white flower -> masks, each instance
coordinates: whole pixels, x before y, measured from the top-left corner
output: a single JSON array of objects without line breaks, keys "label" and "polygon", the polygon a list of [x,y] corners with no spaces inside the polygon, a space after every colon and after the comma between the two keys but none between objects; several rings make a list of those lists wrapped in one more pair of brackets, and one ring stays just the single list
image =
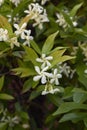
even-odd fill
[{"label": "white flower", "polygon": [[8,30],[6,29],[0,28],[0,41],[7,41],[8,39]]},{"label": "white flower", "polygon": [[56,69],[54,69],[54,71],[50,80],[50,83],[56,83],[54,84],[59,85],[59,83],[58,79],[63,77],[62,76],[62,75],[58,73],[58,70]]},{"label": "white flower", "polygon": [[40,68],[37,66],[35,66],[35,69],[38,74],[37,76],[34,76],[33,80],[36,81],[40,80],[41,78],[41,83],[44,84],[47,82],[47,77],[51,77],[53,75],[51,73],[45,72],[48,70],[48,66],[44,68],[40,71]]},{"label": "white flower", "polygon": [[24,12],[28,14],[29,17],[30,15],[30,19],[34,20],[34,24],[33,25],[34,27],[38,25],[39,29],[42,29],[43,28],[42,23],[47,22],[49,22],[49,19],[47,18],[47,14],[45,9],[37,3],[36,4],[32,3],[28,6],[29,10],[25,10]]},{"label": "white flower", "polygon": [[16,29],[15,33],[18,37],[18,35],[22,35],[23,31],[24,32],[27,25],[27,23],[22,23],[24,24],[20,27],[18,24],[14,24],[14,26]]},{"label": "white flower", "polygon": [[0,0],[0,7],[4,2],[4,0]]},{"label": "white flower", "polygon": [[33,38],[34,37],[30,36],[31,32],[31,30],[23,30],[25,31],[21,34],[21,38],[25,40],[25,43],[24,41],[23,45],[27,45],[30,46],[30,40],[33,40]]},{"label": "white flower", "polygon": [[59,26],[63,26],[61,27],[66,28],[68,24],[66,22],[62,14],[60,14],[56,13],[56,15],[58,19],[57,18],[56,23],[60,24],[59,25]]},{"label": "white flower", "polygon": [[62,73],[64,73],[68,78],[71,70],[70,66],[67,65],[67,63],[62,64],[64,65],[59,66],[61,74]]},{"label": "white flower", "polygon": [[25,10],[24,12],[28,14],[30,16],[32,16],[31,19],[35,19],[37,16],[37,14],[41,14],[43,11],[43,7],[41,6],[37,3],[36,4],[32,3],[28,6],[28,9],[30,10]]},{"label": "white flower", "polygon": [[17,40],[17,37],[15,37],[11,38],[8,42],[10,42],[10,45],[13,50],[14,46],[14,45],[18,47],[20,46],[20,44]]},{"label": "white flower", "polygon": [[49,66],[47,67],[51,66],[51,63],[48,61],[53,59],[53,57],[51,56],[47,56],[46,58],[46,54],[42,54],[41,58],[37,58],[36,61],[42,63],[41,68],[44,68],[45,66]]},{"label": "white flower", "polygon": [[49,18],[48,20],[47,16],[45,8],[43,14],[40,14],[39,16],[39,13],[35,19],[34,18],[35,22],[33,25],[34,27],[38,25],[39,29],[42,29],[43,27],[42,23],[47,22],[49,22]]},{"label": "white flower", "polygon": [[[69,27],[69,25],[64,18],[65,17],[61,14],[56,13],[56,15],[58,19],[57,18],[56,23],[60,24],[58,25],[61,26],[64,28]],[[69,18],[73,21],[72,22],[73,26],[76,27],[78,23],[72,19],[74,18],[72,17]],[[66,11],[65,11],[68,15],[69,17],[69,13]]]},{"label": "white flower", "polygon": [[55,88],[55,90],[51,84],[46,84],[45,87],[44,91],[42,91],[42,95],[45,95],[51,93],[49,94],[53,94],[60,91],[58,88]]},{"label": "white flower", "polygon": [[17,5],[22,1],[20,0],[10,0],[15,6],[19,6]]}]

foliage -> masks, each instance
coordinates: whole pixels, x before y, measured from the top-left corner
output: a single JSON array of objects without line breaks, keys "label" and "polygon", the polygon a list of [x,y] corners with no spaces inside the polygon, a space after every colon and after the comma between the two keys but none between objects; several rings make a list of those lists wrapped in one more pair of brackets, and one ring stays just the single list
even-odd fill
[{"label": "foliage", "polygon": [[50,0],[1,0],[0,3],[0,130],[19,130],[17,129],[26,130],[76,130],[87,130],[87,22],[86,24],[87,16],[87,2],[84,0],[71,1],[67,0],[54,1]]}]

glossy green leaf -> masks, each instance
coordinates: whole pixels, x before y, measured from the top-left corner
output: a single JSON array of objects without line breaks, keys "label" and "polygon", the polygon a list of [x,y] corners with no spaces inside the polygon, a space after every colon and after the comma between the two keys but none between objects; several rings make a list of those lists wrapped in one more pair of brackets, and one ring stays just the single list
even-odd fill
[{"label": "glossy green leaf", "polygon": [[30,44],[38,54],[41,54],[41,51],[38,45],[36,45],[38,44],[34,42],[36,41],[30,41]]},{"label": "glossy green leaf", "polygon": [[5,93],[0,93],[0,99],[6,100],[10,100],[14,99],[14,97]]},{"label": "glossy green leaf", "polygon": [[36,60],[37,57],[38,59],[38,55],[37,54],[33,49],[26,46],[27,47],[24,46],[24,47],[26,53],[24,59],[26,61],[30,61],[35,65],[37,65],[38,64]]},{"label": "glossy green leaf", "polygon": [[83,119],[87,117],[87,113],[81,112],[76,112],[74,113],[70,113],[66,114],[61,118],[59,122],[63,122],[71,120],[78,120],[78,121]]},{"label": "glossy green leaf", "polygon": [[0,92],[4,84],[4,76],[3,76],[1,77],[0,78]]},{"label": "glossy green leaf", "polygon": [[64,50],[60,50],[53,53],[50,55],[54,58],[53,59],[51,62],[51,67],[52,67],[59,63],[69,60],[73,59],[75,57],[68,56],[66,55],[62,56],[65,51],[65,48]]},{"label": "glossy green leaf", "polygon": [[84,3],[80,3],[80,4],[75,5],[71,11],[70,12],[70,16],[73,17],[75,16],[78,10],[79,9],[80,9],[83,4]]},{"label": "glossy green leaf", "polygon": [[9,34],[9,35],[13,35],[13,31],[11,26],[9,22],[8,21],[4,16],[0,15],[0,28],[3,28],[8,30]]},{"label": "glossy green leaf", "polygon": [[77,109],[82,109],[86,110],[87,109],[87,105],[85,104],[78,103],[72,102],[66,102],[62,104],[61,104],[59,108],[58,108],[56,112],[53,113],[54,116],[57,115],[69,112],[69,111]]},{"label": "glossy green leaf", "polygon": [[2,123],[4,122],[1,123],[0,121],[0,130],[7,130],[7,123]]},{"label": "glossy green leaf", "polygon": [[29,79],[24,83],[22,92],[24,93],[28,91],[29,91],[30,88],[35,88],[37,86],[38,82],[34,82],[32,78]]},{"label": "glossy green leaf", "polygon": [[58,31],[55,33],[50,35],[46,40],[42,48],[42,53],[44,54],[48,54],[53,47],[54,43],[54,40],[58,33]]},{"label": "glossy green leaf", "polygon": [[12,69],[12,71],[13,71],[17,74],[15,75],[20,75],[22,77],[32,76],[36,74],[35,70],[33,69],[35,68],[28,68],[24,67],[26,68],[22,67],[20,67],[18,68]]},{"label": "glossy green leaf", "polygon": [[73,94],[73,101],[77,103],[82,103],[87,100],[87,94],[76,92]]}]

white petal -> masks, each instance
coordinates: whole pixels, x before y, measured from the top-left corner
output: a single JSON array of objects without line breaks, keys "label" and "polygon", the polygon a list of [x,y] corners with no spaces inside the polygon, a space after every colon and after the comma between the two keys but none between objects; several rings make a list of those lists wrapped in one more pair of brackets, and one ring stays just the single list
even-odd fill
[{"label": "white petal", "polygon": [[55,80],[56,79],[51,79],[50,81],[51,85]]},{"label": "white petal", "polygon": [[59,85],[59,82],[57,78],[55,80],[55,84],[58,85]]},{"label": "white petal", "polygon": [[18,31],[19,29],[19,25],[18,24],[14,24],[14,26]]},{"label": "white petal", "polygon": [[46,68],[43,68],[42,72],[46,71],[48,68],[48,66],[44,67]]},{"label": "white petal", "polygon": [[45,95],[49,93],[49,92],[44,90],[43,92],[42,90],[42,95]]},{"label": "white petal", "polygon": [[62,78],[62,75],[61,74],[57,74],[57,76],[58,78]]},{"label": "white petal", "polygon": [[40,58],[36,58],[36,61],[38,62],[42,62],[44,61]]},{"label": "white petal", "polygon": [[41,83],[44,84],[47,82],[46,77],[44,74],[41,79]]},{"label": "white petal", "polygon": [[35,69],[37,73],[41,74],[40,69],[38,66],[35,66]]},{"label": "white petal", "polygon": [[24,23],[21,27],[22,29],[26,27],[27,25],[27,23]]},{"label": "white petal", "polygon": [[37,75],[39,76],[35,76],[34,75],[33,80],[36,81],[40,80],[41,76]]},{"label": "white petal", "polygon": [[52,60],[54,58],[51,56],[46,57],[47,60]]},{"label": "white petal", "polygon": [[54,75],[58,74],[57,73],[57,69],[54,69]]}]

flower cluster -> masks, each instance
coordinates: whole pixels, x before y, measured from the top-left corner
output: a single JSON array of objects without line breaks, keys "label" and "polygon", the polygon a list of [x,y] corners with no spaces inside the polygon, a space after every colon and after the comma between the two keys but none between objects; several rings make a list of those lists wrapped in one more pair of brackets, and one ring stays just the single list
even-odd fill
[{"label": "flower cluster", "polygon": [[14,34],[15,32],[16,36],[20,36],[21,38],[21,39],[25,40],[23,43],[23,45],[27,45],[30,46],[30,40],[33,40],[33,38],[34,37],[30,36],[31,32],[31,30],[27,30],[25,29],[27,25],[27,23],[23,23],[25,24],[22,24],[21,28],[18,24],[14,24],[14,27],[16,28],[16,32],[15,30]]},{"label": "flower cluster", "polygon": [[48,93],[54,94],[56,92],[60,90],[57,88],[53,88],[54,85],[59,85],[59,78],[62,78],[62,75],[59,73],[57,68],[51,69],[50,71],[52,72],[49,72],[49,70],[51,66],[51,65],[50,61],[54,59],[53,58],[52,56],[47,56],[44,54],[42,54],[41,58],[37,58],[36,61],[42,64],[41,65],[39,68],[39,66],[35,66],[35,71],[36,71],[38,75],[34,76],[33,80],[36,81],[37,81],[41,79],[41,83],[44,84],[45,84],[45,88],[43,92],[42,91],[42,95],[44,95]]},{"label": "flower cluster", "polygon": [[34,20],[33,26],[36,27],[34,26],[38,26],[40,30],[41,28],[42,30],[43,26],[42,23],[47,22],[49,22],[49,20],[47,16],[46,10],[41,6],[37,3],[33,4],[35,3],[31,3],[28,7],[28,10],[23,11],[28,15],[26,16],[30,16],[30,19],[33,20]]},{"label": "flower cluster", "polygon": [[[57,18],[56,23],[60,24],[58,25],[64,28],[65,29],[68,27],[70,27],[68,23],[66,21],[63,15],[63,14],[56,13]],[[74,27],[76,27],[77,26],[77,22],[73,20],[73,17],[70,17],[71,20]],[[67,12],[67,11],[65,12],[69,15]]]},{"label": "flower cluster", "polygon": [[76,71],[75,69],[71,69],[71,67],[66,63],[60,63],[59,65],[58,63],[58,68],[60,73],[63,74],[68,78],[72,79],[74,74]]}]

